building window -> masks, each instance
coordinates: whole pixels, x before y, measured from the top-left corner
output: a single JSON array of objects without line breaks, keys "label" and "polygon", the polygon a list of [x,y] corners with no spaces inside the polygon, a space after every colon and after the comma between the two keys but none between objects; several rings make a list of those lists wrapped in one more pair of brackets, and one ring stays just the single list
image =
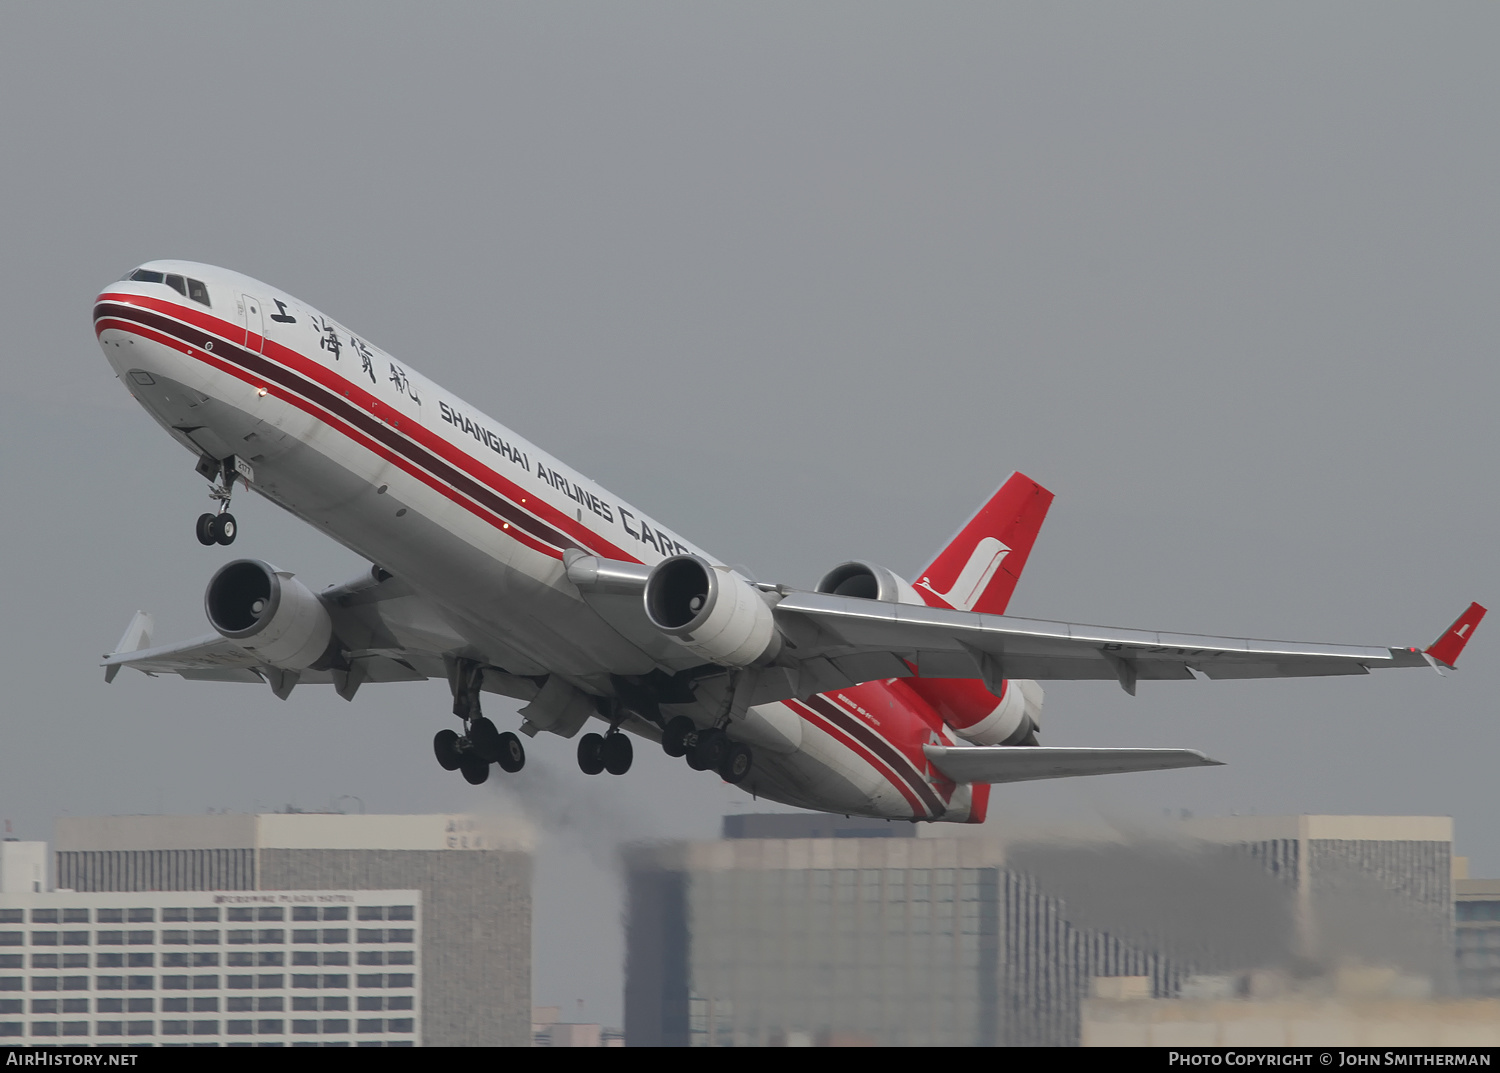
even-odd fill
[{"label": "building window", "polygon": [[314,974],[293,974],[291,988],[298,989],[316,989],[318,986],[318,976]]},{"label": "building window", "polygon": [[164,975],[162,978],[162,990],[187,990],[189,987],[189,979],[187,975]]},{"label": "building window", "polygon": [[211,906],[209,907],[194,907],[192,911],[192,920],[196,922],[216,922],[220,920],[220,910],[216,907]]},{"label": "building window", "polygon": [[319,936],[317,929],[297,929],[292,931],[292,943],[317,943]]},{"label": "building window", "polygon": [[258,987],[261,989],[283,989],[284,974],[260,974],[258,977]]},{"label": "building window", "polygon": [[[155,910],[151,907],[138,907],[129,909],[127,914],[128,922],[135,923],[155,921]],[[170,919],[164,915],[163,919]]]},{"label": "building window", "polygon": [[331,906],[323,908],[322,917],[323,921],[345,921],[349,919],[349,910],[348,906]]},{"label": "building window", "polygon": [[116,908],[106,908],[97,910],[96,919],[98,923],[119,923],[123,922],[123,910]]},{"label": "building window", "polygon": [[132,1020],[127,1023],[126,1032],[127,1036],[149,1036],[154,1034],[154,1022],[149,1020]]},{"label": "building window", "polygon": [[189,945],[189,932],[186,930],[171,929],[162,931],[162,943],[165,945]]},{"label": "building window", "polygon": [[36,1037],[54,1037],[58,1035],[58,1027],[56,1021],[33,1021],[31,1027],[31,1036]]},{"label": "building window", "polygon": [[257,999],[256,1007],[258,1011],[267,1012],[280,1012],[284,1010],[284,998],[280,996],[262,996]]},{"label": "building window", "polygon": [[31,911],[31,920],[32,924],[41,923],[55,924],[59,922],[59,915],[57,909],[44,909],[38,908]]},{"label": "building window", "polygon": [[105,931],[99,931],[96,936],[96,940],[99,945],[123,945],[124,939],[124,932],[116,930],[107,930]]},{"label": "building window", "polygon": [[31,991],[57,991],[59,988],[59,978],[55,976],[33,976],[31,980]]},{"label": "building window", "polygon": [[248,1019],[243,1020],[231,1020],[227,1021],[226,1030],[226,1034],[231,1035],[249,1035],[253,1034],[253,1022]]},{"label": "building window", "polygon": [[414,1019],[410,1018],[396,1018],[387,1020],[387,1030],[393,1033],[412,1033],[414,1030]]},{"label": "building window", "polygon": [[[188,1000],[184,997],[171,997],[162,999],[161,1008],[163,1012],[176,1013],[184,1013],[188,1012]],[[132,1002],[132,1009],[136,1008]],[[149,1006],[144,1008],[149,1010]]]},{"label": "building window", "polygon": [[260,907],[257,912],[257,919],[261,921],[280,921],[284,920],[284,911],[282,907]]},{"label": "building window", "polygon": [[127,990],[153,990],[155,987],[155,977],[147,975],[131,975],[127,981]]},{"label": "building window", "polygon": [[176,1035],[188,1035],[188,1020],[163,1020],[161,1023],[161,1031],[163,1035],[171,1036]]},{"label": "building window", "polygon": [[284,1031],[284,1021],[279,1019],[259,1019],[256,1026],[257,1034],[265,1035],[270,1034],[282,1034]]},{"label": "building window", "polygon": [[62,1036],[88,1036],[89,1023],[86,1021],[68,1021],[62,1023]]},{"label": "building window", "polygon": [[284,929],[260,929],[258,940],[261,943],[272,943],[279,944],[284,942]]},{"label": "building window", "polygon": [[96,966],[100,968],[113,968],[122,967],[124,962],[123,955],[116,953],[103,953],[97,956]]},{"label": "building window", "polygon": [[34,947],[44,946],[45,947],[54,947],[58,945],[59,933],[55,931],[45,932],[34,932],[31,933],[31,945]]},{"label": "building window", "polygon": [[344,1034],[349,1032],[349,1021],[346,1019],[324,1019],[322,1023],[322,1032],[326,1034]]},{"label": "building window", "polygon": [[216,967],[219,965],[220,955],[216,952],[195,952],[193,956],[193,965],[196,967]]},{"label": "building window", "polygon": [[77,991],[88,990],[88,977],[79,975],[81,976],[67,976],[62,978],[62,989],[66,991]]},{"label": "building window", "polygon": [[193,990],[217,990],[219,986],[219,976],[216,974],[204,974],[193,976]]},{"label": "building window", "polygon": [[219,1032],[219,1022],[216,1018],[206,1020],[195,1020],[193,1023],[193,1035],[217,1035]]},{"label": "building window", "polygon": [[[187,922],[189,919],[189,910],[185,907],[170,907],[163,909],[161,920],[164,922]],[[134,915],[136,910],[131,910],[131,920],[139,919]]]},{"label": "building window", "polygon": [[117,1020],[99,1021],[96,1026],[96,1035],[101,1036],[118,1036],[122,1035],[122,1022]]},{"label": "building window", "polygon": [[154,967],[155,954],[149,953],[133,952],[128,955],[128,966],[136,968],[144,968]]},{"label": "building window", "polygon": [[62,935],[62,941],[64,946],[85,946],[89,945],[89,933],[86,931],[65,931]]},{"label": "building window", "polygon": [[231,922],[247,922],[254,920],[254,912],[252,907],[229,907],[226,913],[226,919]]},{"label": "building window", "polygon": [[317,1034],[318,1030],[318,1022],[314,1019],[305,1019],[301,1020],[293,1020],[291,1030],[292,1034]]},{"label": "building window", "polygon": [[[151,930],[132,930],[127,933],[127,944],[132,945],[153,945],[155,933]],[[171,942],[166,936],[173,933],[164,933],[163,942]]]},{"label": "building window", "polygon": [[123,990],[124,981],[122,976],[97,976],[95,979],[95,990]]}]

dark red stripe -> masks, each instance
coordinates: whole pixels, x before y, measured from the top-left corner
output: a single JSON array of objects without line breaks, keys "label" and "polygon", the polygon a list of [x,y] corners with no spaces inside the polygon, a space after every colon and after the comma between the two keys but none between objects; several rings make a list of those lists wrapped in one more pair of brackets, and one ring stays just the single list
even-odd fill
[{"label": "dark red stripe", "polygon": [[864,723],[822,695],[815,695],[801,701],[857,740],[883,761],[907,783],[920,797],[934,819],[946,810],[944,804],[910,759]]},{"label": "dark red stripe", "polygon": [[[151,327],[200,351],[199,357],[216,365],[230,364],[308,399],[395,454],[453,486],[526,534],[547,545],[554,556],[567,547],[584,546],[582,542],[541,521],[427,449],[394,430],[344,396],[317,383],[307,377],[225,339],[222,332],[209,333],[202,329],[136,306],[102,302],[95,309],[96,320],[106,317]],[[619,549],[590,533],[613,557],[636,561]],[[432,437],[432,433],[406,415],[401,417]],[[491,478],[504,480],[489,470]],[[461,456],[472,464],[469,455]]]}]

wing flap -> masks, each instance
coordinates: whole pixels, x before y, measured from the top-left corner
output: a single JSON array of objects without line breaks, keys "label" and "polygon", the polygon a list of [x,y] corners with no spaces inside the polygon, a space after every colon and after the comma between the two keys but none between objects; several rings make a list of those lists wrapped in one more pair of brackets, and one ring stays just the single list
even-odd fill
[{"label": "wing flap", "polygon": [[1200,752],[1186,749],[1092,748],[1016,746],[949,747],[926,745],[924,752],[935,767],[957,783],[1005,783],[1046,779],[1221,765]]}]

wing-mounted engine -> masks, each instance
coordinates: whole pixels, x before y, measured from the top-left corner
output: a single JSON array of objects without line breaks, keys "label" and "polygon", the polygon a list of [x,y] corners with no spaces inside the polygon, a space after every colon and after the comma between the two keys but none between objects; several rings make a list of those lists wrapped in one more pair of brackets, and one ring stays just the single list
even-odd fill
[{"label": "wing-mounted engine", "polygon": [[815,588],[815,592],[897,603],[924,605],[924,601],[911,585],[892,571],[875,563],[864,561],[851,561],[839,565],[824,575]]},{"label": "wing-mounted engine", "polygon": [[744,577],[728,567],[714,565],[695,555],[680,555],[663,560],[652,569],[644,588],[645,612],[652,625],[703,660],[729,667],[746,667],[771,661],[781,649],[781,640],[767,597]]},{"label": "wing-mounted engine", "polygon": [[326,653],[333,638],[333,624],[328,612],[318,597],[289,572],[281,571],[262,561],[247,559],[228,563],[216,572],[205,591],[205,610],[212,626],[225,638],[271,666],[301,671],[317,664]]}]

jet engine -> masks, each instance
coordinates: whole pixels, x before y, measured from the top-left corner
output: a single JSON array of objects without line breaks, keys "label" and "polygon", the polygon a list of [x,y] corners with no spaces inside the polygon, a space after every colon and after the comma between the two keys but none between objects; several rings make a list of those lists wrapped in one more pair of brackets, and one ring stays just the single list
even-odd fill
[{"label": "jet engine", "polygon": [[998,698],[979,681],[967,679],[915,679],[907,679],[908,684],[930,704],[948,726],[959,736],[978,745],[1035,745],[1044,698],[1043,691],[1038,683],[1028,680],[1003,680]]},{"label": "jet engine", "polygon": [[[959,736],[978,745],[1012,745],[1035,744],[1043,701],[1043,689],[1034,681],[1005,680],[998,697],[978,681],[966,679],[927,679],[914,677],[905,680]],[[872,562],[850,561],[834,568],[817,584],[816,592],[898,603],[925,604],[914,588],[893,572]]]},{"label": "jet engine", "polygon": [[898,603],[922,605],[924,602],[912,586],[889,569],[867,561],[850,561],[833,568],[817,584],[815,592]]},{"label": "jet engine", "polygon": [[211,624],[221,635],[267,663],[280,668],[300,670],[313,666],[326,653],[333,635],[332,621],[321,600],[291,574],[258,560],[247,559],[230,562],[216,571],[205,592],[205,609]]},{"label": "jet engine", "polygon": [[728,567],[716,566],[695,555],[680,555],[663,560],[652,569],[644,588],[645,613],[654,626],[701,658],[728,667],[744,667],[770,660],[780,651],[781,639],[766,598],[745,578]]}]

